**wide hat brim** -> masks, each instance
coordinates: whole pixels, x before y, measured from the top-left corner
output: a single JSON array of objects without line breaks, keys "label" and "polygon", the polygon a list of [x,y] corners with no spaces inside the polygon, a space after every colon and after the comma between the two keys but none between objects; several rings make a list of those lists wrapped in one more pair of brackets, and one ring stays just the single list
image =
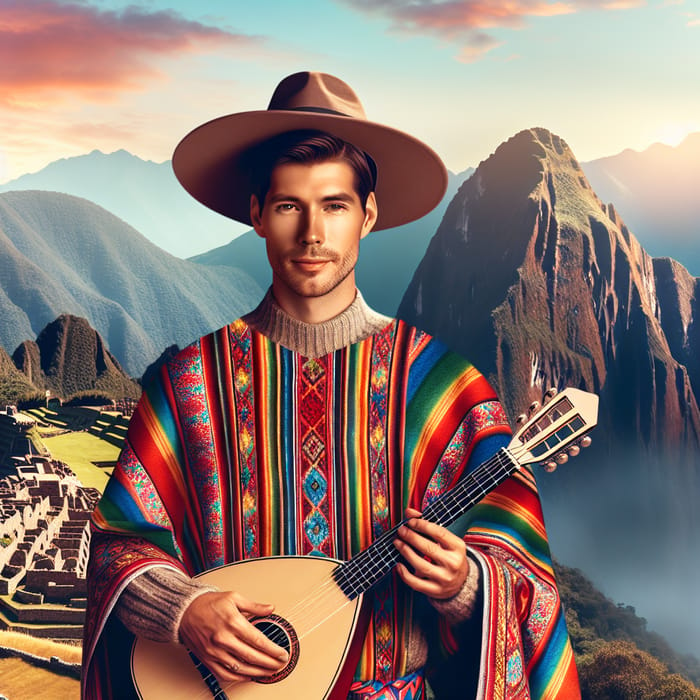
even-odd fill
[{"label": "wide hat brim", "polygon": [[399,130],[377,123],[353,117],[299,110],[275,110],[270,109],[233,114],[217,118],[198,127],[184,137],[175,150],[172,163],[176,176],[185,189],[202,204],[230,218],[250,225],[250,197],[253,190],[248,170],[241,163],[250,149],[275,136],[289,131],[309,129],[323,131],[347,141],[369,154],[376,163],[378,174],[376,192],[379,212],[375,230],[390,228],[416,220],[431,211],[443,198],[447,185],[447,172],[439,156],[423,142]]}]

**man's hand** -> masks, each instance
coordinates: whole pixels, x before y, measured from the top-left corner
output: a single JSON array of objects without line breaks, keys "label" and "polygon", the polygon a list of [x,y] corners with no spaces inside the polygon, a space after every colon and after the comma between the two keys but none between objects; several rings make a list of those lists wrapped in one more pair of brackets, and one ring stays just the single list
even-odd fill
[{"label": "man's hand", "polygon": [[466,553],[466,545],[462,539],[445,528],[420,518],[421,512],[407,507],[405,514],[409,521],[400,527],[394,544],[402,556],[405,563],[398,563],[397,568],[399,576],[409,587],[434,599],[447,599],[457,594],[462,588],[469,572],[469,563]]},{"label": "man's hand", "polygon": [[288,653],[269,639],[249,621],[250,617],[270,614],[274,606],[253,602],[234,592],[208,592],[197,597],[185,610],[179,628],[180,640],[222,681],[237,681],[269,676],[283,668],[288,659]]}]

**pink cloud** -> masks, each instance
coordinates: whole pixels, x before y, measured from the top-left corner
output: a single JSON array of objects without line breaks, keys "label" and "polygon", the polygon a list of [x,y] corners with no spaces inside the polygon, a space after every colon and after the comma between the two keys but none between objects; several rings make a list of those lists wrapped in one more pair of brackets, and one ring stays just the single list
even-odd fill
[{"label": "pink cloud", "polygon": [[159,75],[157,60],[187,52],[205,51],[223,46],[249,46],[262,40],[189,20],[172,11],[148,11],[132,6],[120,11],[103,10],[81,2],[53,0],[0,0],[0,93],[7,105],[41,101],[41,95],[54,95],[58,92],[78,94],[81,99],[101,99],[117,91],[142,88],[148,80]]},{"label": "pink cloud", "polygon": [[404,33],[432,35],[460,45],[458,60],[471,63],[503,43],[483,31],[502,28],[511,29],[523,29],[527,24],[528,17],[548,17],[574,13],[586,10],[613,10],[628,9],[645,4],[642,0],[407,0],[340,0],[346,4],[369,14],[382,15],[390,19],[392,30]]},{"label": "pink cloud", "polygon": [[450,0],[446,2],[430,3],[416,3],[401,7],[395,18],[399,28],[407,30],[422,30],[435,31],[449,36],[467,30],[501,27],[518,28],[524,26],[524,18],[528,16],[550,16],[570,13],[574,11],[571,5],[562,2],[550,3],[522,0],[518,1],[502,0],[495,2],[476,2],[472,0]]}]

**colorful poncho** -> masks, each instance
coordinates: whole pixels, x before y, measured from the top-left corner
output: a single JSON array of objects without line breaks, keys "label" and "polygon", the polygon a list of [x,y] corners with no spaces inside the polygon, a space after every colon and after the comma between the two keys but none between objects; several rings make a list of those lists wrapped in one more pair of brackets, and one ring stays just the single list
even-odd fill
[{"label": "colorful poncho", "polygon": [[[159,379],[148,387],[131,421],[124,451],[93,517],[92,551],[88,577],[89,598],[84,644],[83,697],[112,698],[113,680],[127,675],[130,636],[110,612],[122,590],[134,576],[153,564],[173,565],[190,575],[231,562],[260,556],[314,554],[346,560],[369,545],[382,532],[401,520],[407,505],[420,509],[508,442],[509,424],[491,386],[470,364],[427,335],[397,320],[367,339],[320,358],[309,359],[275,344],[240,320],[186,348],[160,371]],[[532,474],[525,469],[507,480],[467,514],[467,547],[480,564],[484,603],[478,698],[579,698],[577,674],[554,580],[538,494]],[[393,574],[372,590],[372,612],[355,678],[388,681],[406,674],[406,642],[425,605]],[[431,653],[458,653],[458,632],[437,621],[438,643],[431,643]]]}]

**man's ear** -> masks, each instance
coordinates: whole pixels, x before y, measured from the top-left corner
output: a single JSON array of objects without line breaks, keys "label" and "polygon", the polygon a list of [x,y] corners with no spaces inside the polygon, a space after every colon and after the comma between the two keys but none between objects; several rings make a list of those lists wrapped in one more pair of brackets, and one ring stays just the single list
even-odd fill
[{"label": "man's ear", "polygon": [[250,200],[250,216],[253,227],[258,236],[265,238],[262,226],[261,215],[261,209],[256,195],[252,193]]},{"label": "man's ear", "polygon": [[373,228],[376,222],[378,214],[378,211],[375,193],[371,192],[368,196],[365,206],[365,216],[361,232],[360,238],[364,238]]}]

